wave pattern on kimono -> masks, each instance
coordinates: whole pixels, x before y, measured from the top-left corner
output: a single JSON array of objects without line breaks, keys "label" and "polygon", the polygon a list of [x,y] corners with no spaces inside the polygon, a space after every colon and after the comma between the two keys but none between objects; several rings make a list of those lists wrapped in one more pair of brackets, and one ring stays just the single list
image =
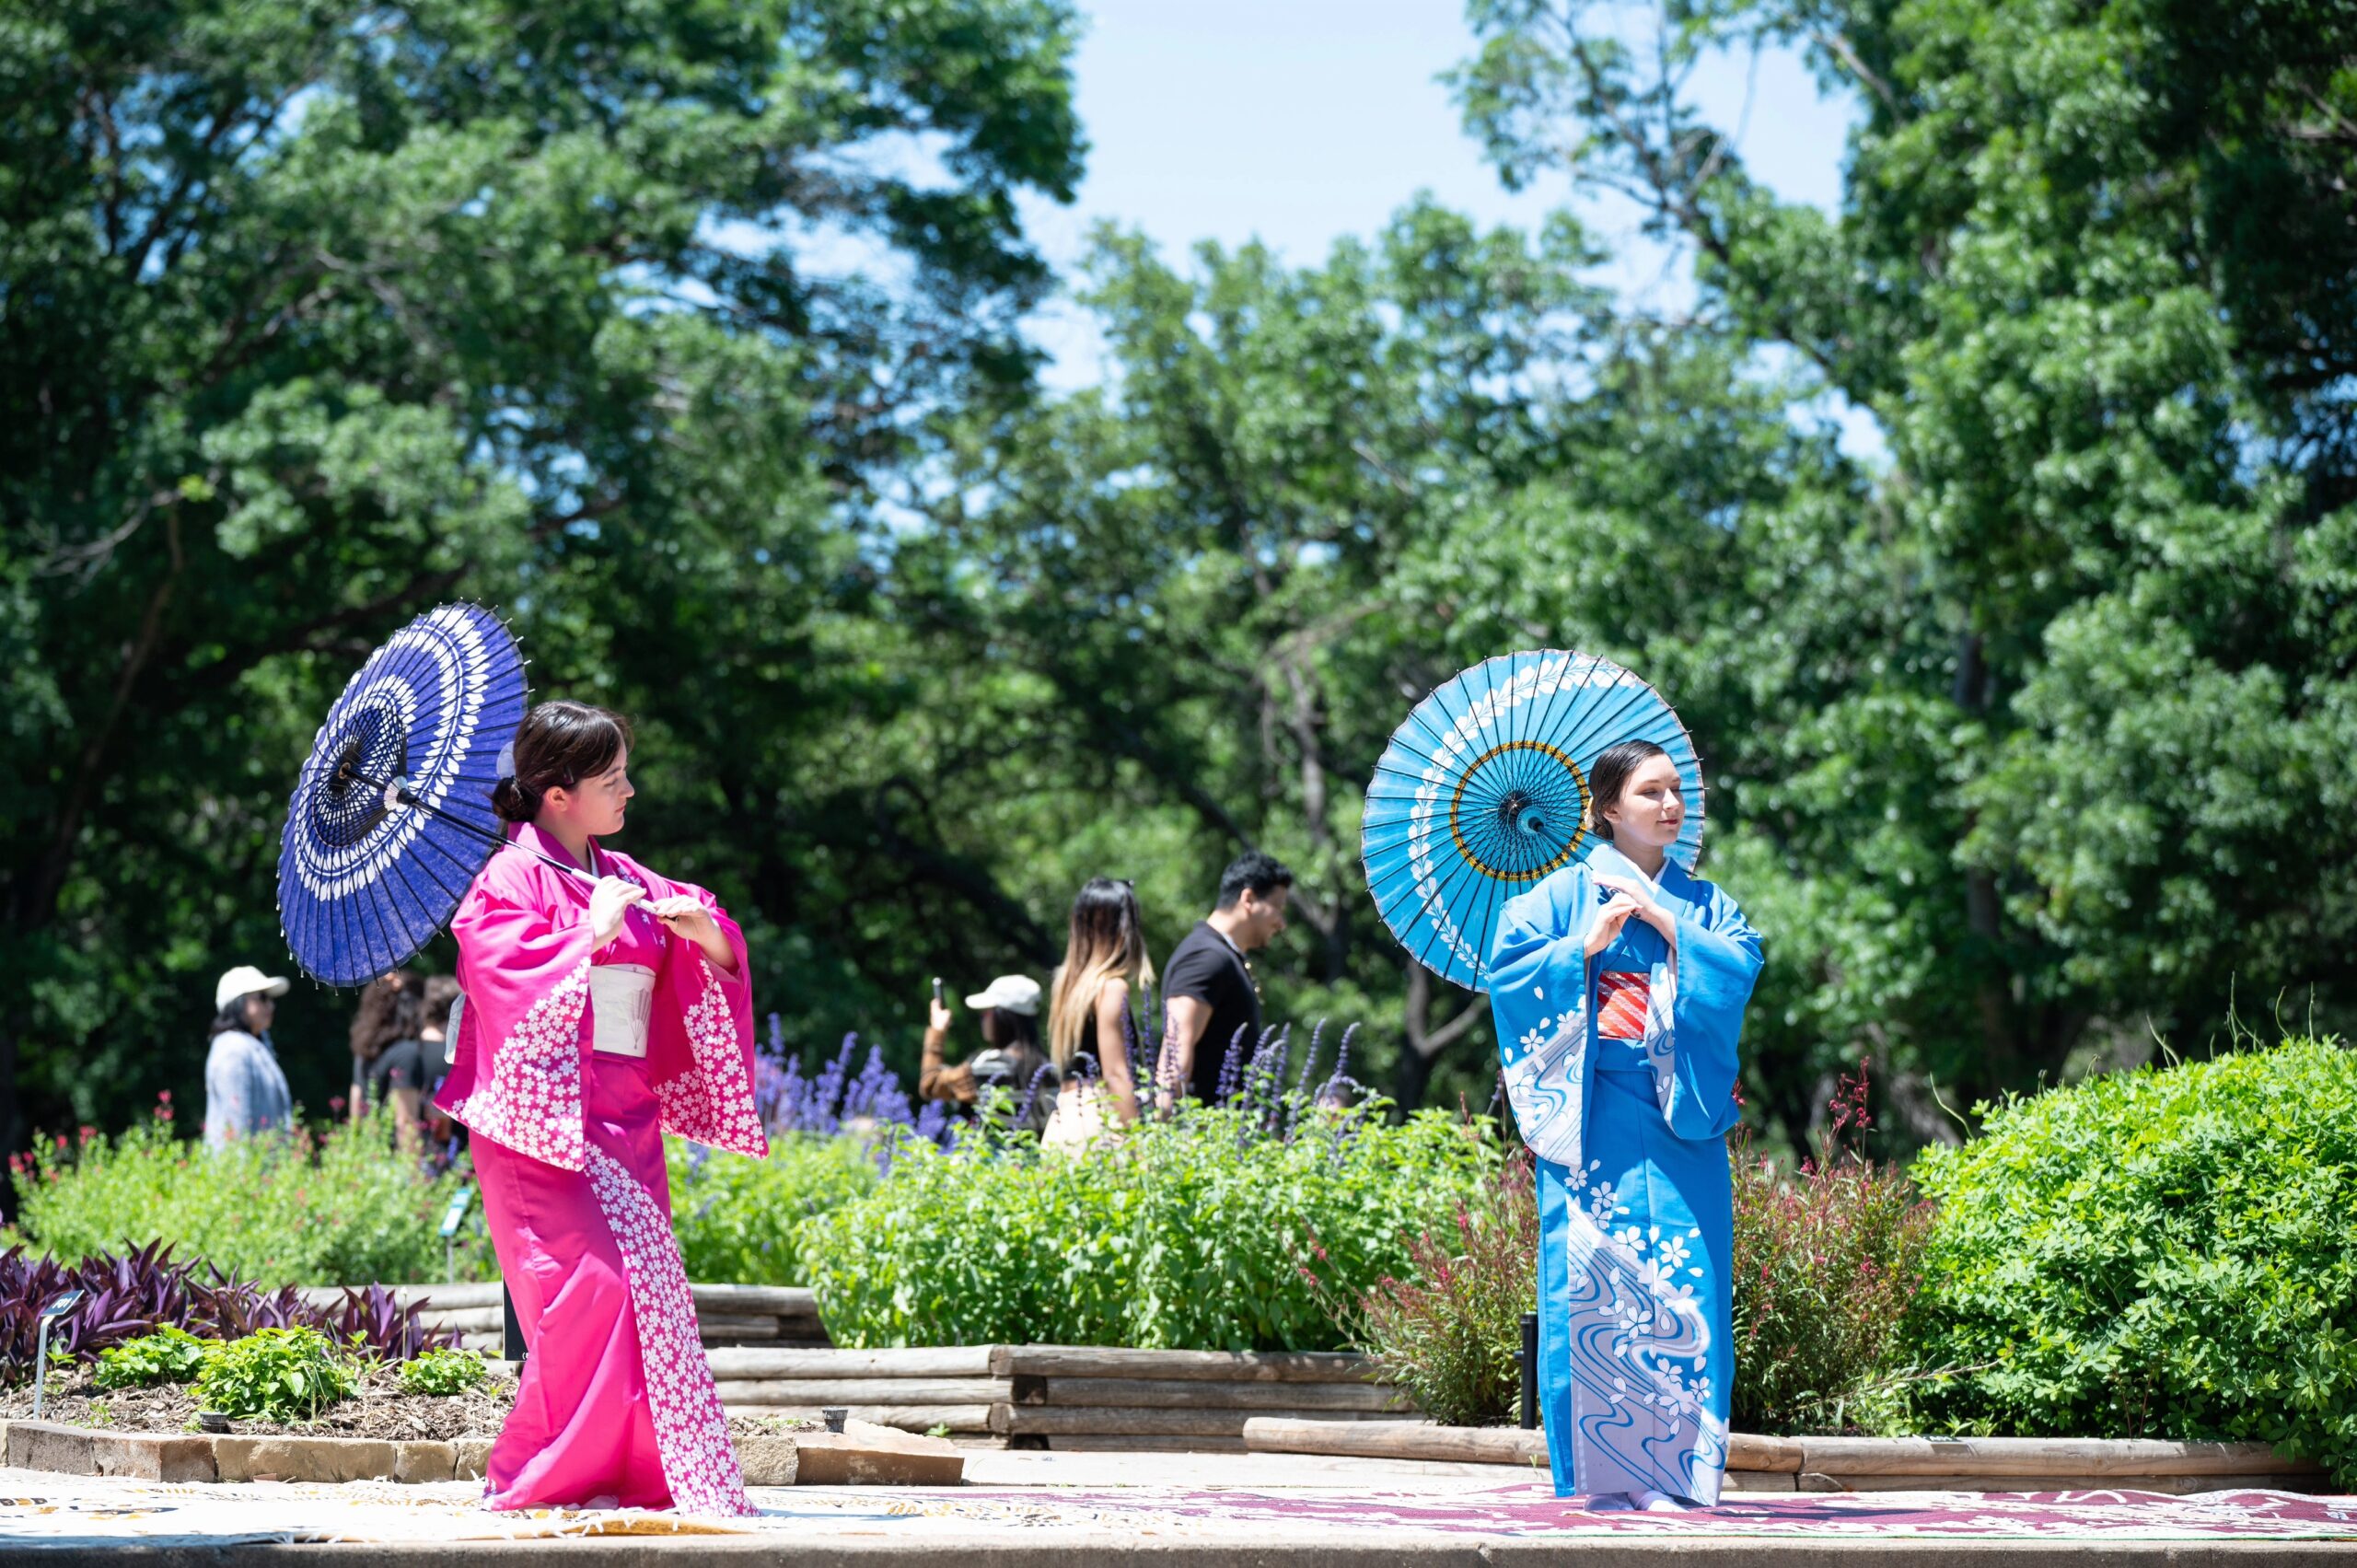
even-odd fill
[{"label": "wave pattern on kimono", "polygon": [[[768,1150],[752,1098],[752,1036],[745,948],[739,930],[704,890],[668,881],[601,847],[597,869],[638,884],[652,900],[683,894],[701,900],[728,941],[735,963],[726,975],[641,909],[628,912],[621,935],[592,951],[586,885],[521,854],[498,853],[477,878],[452,923],[467,1004],[460,1016],[453,1067],[436,1103],[470,1129],[491,1233],[529,1351],[515,1409],[490,1457],[487,1496],[494,1508],[615,1503],[723,1515],[750,1512],[701,1340],[670,1220],[664,1132],[758,1157]],[[594,1050],[598,1005],[590,971],[599,965],[633,965],[654,975],[642,1057]],[[569,858],[554,839],[527,825],[510,835],[557,858]]]},{"label": "wave pattern on kimono", "polygon": [[[1490,988],[1507,1091],[1526,1142],[1539,1160],[1540,1411],[1559,1495],[1654,1490],[1714,1504],[1722,1489],[1732,1375],[1731,1193],[1724,1137],[1737,1116],[1733,1095],[1742,1016],[1760,965],[1759,940],[1727,895],[1671,862],[1652,880],[1607,843],[1505,905],[1489,959]],[[1598,873],[1653,886],[1653,899],[1675,918],[1677,946],[1634,918],[1591,960],[1585,948],[1595,913],[1610,896]]]}]

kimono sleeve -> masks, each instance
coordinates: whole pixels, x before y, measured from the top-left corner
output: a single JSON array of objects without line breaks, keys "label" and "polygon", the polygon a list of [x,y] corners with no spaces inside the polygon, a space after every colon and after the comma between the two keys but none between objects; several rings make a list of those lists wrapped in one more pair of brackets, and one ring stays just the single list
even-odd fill
[{"label": "kimono sleeve", "polygon": [[1596,901],[1593,876],[1584,864],[1566,868],[1504,907],[1492,945],[1487,977],[1500,1055],[1509,1098],[1525,1142],[1539,1157],[1576,1167],[1582,1159],[1588,1028],[1588,959],[1585,948]]},{"label": "kimono sleeve", "polygon": [[470,1131],[534,1159],[575,1171],[584,1168],[586,1152],[582,1088],[587,1039],[582,1025],[588,999],[593,937],[584,914],[546,911],[478,883],[452,922],[467,1008],[462,1027],[474,1040],[473,1074],[440,1107]]},{"label": "kimono sleeve", "polygon": [[733,973],[721,974],[694,943],[673,940],[665,961],[665,1005],[657,1006],[651,1028],[669,1038],[655,1041],[650,1053],[664,1068],[655,1084],[665,1131],[706,1145],[759,1158],[768,1154],[767,1138],[757,1109],[753,1085],[754,1044],[748,953],[740,928],[706,889],[680,883],[676,891],[699,899],[714,920],[733,954]]},{"label": "kimono sleeve", "polygon": [[1672,966],[1674,991],[1671,1010],[1672,1061],[1662,1081],[1663,1113],[1674,1135],[1692,1141],[1721,1137],[1732,1128],[1739,1114],[1734,1097],[1742,1020],[1762,963],[1760,939],[1731,898],[1713,886],[1691,913],[1680,913],[1676,922],[1678,938]]}]

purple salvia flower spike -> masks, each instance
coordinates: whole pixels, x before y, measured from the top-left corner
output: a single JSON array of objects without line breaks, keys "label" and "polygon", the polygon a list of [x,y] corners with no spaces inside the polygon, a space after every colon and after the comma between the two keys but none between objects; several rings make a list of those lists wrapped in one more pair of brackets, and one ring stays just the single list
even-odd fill
[{"label": "purple salvia flower spike", "polygon": [[1218,1103],[1224,1105],[1230,1099],[1236,1089],[1244,1057],[1243,1040],[1248,1026],[1238,1026],[1227,1046],[1216,1082],[1215,1098]]}]

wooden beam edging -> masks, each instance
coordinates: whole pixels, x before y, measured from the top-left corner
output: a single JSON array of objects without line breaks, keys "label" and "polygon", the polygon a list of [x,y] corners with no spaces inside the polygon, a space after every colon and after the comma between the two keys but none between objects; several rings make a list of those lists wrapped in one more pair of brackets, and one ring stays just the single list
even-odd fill
[{"label": "wooden beam edging", "polygon": [[[817,1319],[818,1310],[813,1291],[806,1287],[691,1283],[689,1289],[698,1312],[765,1316],[795,1319]],[[401,1305],[424,1300],[429,1312],[497,1308],[501,1300],[501,1283],[497,1280],[401,1284],[386,1287]],[[299,1286],[298,1295],[312,1305],[332,1307],[342,1302],[346,1286]]]},{"label": "wooden beam edging", "polygon": [[2138,1439],[1983,1437],[1809,1437],[1792,1439],[1804,1452],[1803,1470],[1838,1476],[2065,1476],[2069,1477],[2250,1476],[2324,1473],[2321,1465],[2286,1459],[2266,1444]]},{"label": "wooden beam edging", "polygon": [[1069,1378],[1166,1379],[1237,1382],[1322,1382],[1364,1383],[1373,1381],[1374,1362],[1368,1357],[1343,1353],[1178,1351],[1097,1346],[1005,1345],[993,1347],[992,1376]]},{"label": "wooden beam edging", "polygon": [[[2322,1467],[2284,1458],[2267,1444],[2060,1438],[1782,1437],[1734,1433],[1728,1441],[1730,1470],[1857,1477],[1938,1479],[2000,1478],[2016,1483],[2026,1478],[2279,1477],[2323,1474]],[[1376,1458],[1525,1464],[1545,1460],[1544,1434],[1515,1429],[1444,1427],[1425,1423],[1253,1418],[1243,1426],[1248,1450]]]},{"label": "wooden beam edging", "polygon": [[986,1378],[1005,1379],[993,1370],[998,1347],[983,1346],[861,1350],[825,1348],[709,1347],[704,1353],[714,1378],[805,1380]]}]

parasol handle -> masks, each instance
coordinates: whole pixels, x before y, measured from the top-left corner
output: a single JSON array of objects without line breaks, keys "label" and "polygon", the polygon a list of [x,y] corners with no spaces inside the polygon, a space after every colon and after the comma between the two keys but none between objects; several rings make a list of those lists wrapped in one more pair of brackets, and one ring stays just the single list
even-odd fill
[{"label": "parasol handle", "polygon": [[511,848],[528,854],[556,869],[570,874],[594,889],[600,880],[590,872],[518,842],[495,830],[418,799],[411,790],[405,778],[381,782],[353,770],[349,775],[354,782],[384,790],[388,806],[398,804],[423,810],[498,848]]}]

